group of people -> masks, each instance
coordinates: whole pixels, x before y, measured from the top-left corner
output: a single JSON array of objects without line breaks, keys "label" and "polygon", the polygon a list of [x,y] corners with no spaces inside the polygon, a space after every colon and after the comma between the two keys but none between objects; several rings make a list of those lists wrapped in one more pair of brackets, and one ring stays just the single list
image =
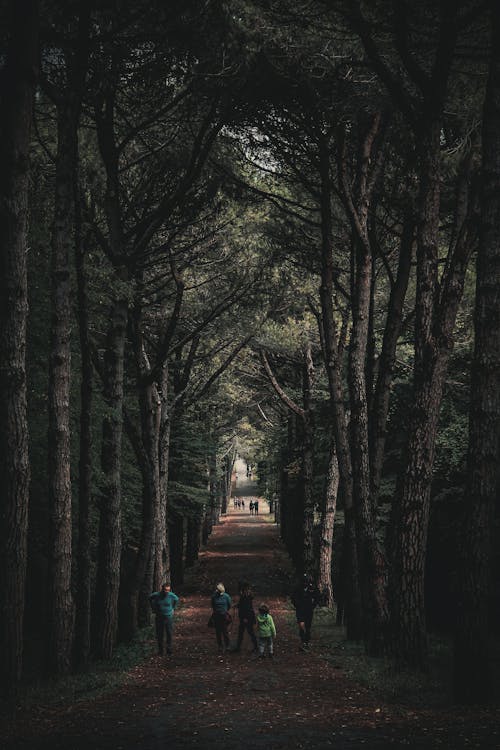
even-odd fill
[{"label": "group of people", "polygon": [[[259,512],[259,503],[258,499],[250,500],[249,506],[249,510],[251,515],[255,514],[256,516]],[[245,499],[235,498],[233,500],[233,507],[239,509],[245,509]]]},{"label": "group of people", "polygon": [[[257,615],[254,609],[252,588],[246,580],[239,583],[239,598],[236,607],[239,619],[237,641],[233,651],[240,652],[245,633],[247,633],[252,644],[252,652],[262,659],[267,655],[271,660],[274,656],[274,640],[276,636],[276,627],[268,605],[264,603],[259,605]],[[320,602],[320,594],[310,575],[305,574],[301,583],[293,592],[291,600],[295,610],[301,650],[307,652],[311,639],[311,629],[314,611]],[[176,594],[172,592],[170,584],[164,584],[159,592],[153,592],[150,597],[151,606],[156,616],[156,631],[159,655],[163,655],[164,635],[166,631],[166,654],[172,654],[172,645],[174,612],[179,600]],[[211,617],[209,622],[214,627],[219,653],[224,654],[230,648],[229,627],[232,622],[231,609],[233,605],[232,598],[226,591],[223,582],[218,582],[211,597]]]}]

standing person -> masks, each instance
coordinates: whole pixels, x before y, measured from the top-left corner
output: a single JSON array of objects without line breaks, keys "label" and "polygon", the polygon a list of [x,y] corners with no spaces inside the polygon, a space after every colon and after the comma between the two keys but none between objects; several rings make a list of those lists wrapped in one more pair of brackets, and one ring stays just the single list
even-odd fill
[{"label": "standing person", "polygon": [[242,582],[240,585],[239,599],[237,607],[238,611],[239,622],[237,643],[234,651],[240,652],[243,637],[246,630],[252,642],[253,648],[253,652],[257,653],[257,640],[254,631],[254,627],[256,622],[256,618],[253,606],[253,597],[249,582]]},{"label": "standing person", "polygon": [[250,515],[253,515],[254,508],[254,504],[253,501],[250,501],[249,505]]},{"label": "standing person", "polygon": [[257,499],[254,502],[254,514],[258,515],[259,507],[259,503]]},{"label": "standing person", "polygon": [[311,638],[311,629],[314,610],[320,600],[320,592],[315,586],[312,578],[309,574],[304,574],[303,581],[295,590],[292,595],[291,600],[296,612],[296,617],[299,628],[300,646],[300,650],[304,651],[308,650]]},{"label": "standing person", "polygon": [[232,599],[225,591],[224,583],[219,582],[211,598],[212,610],[213,610],[215,630],[219,653],[225,653],[229,646],[228,626],[232,620],[230,613],[230,609],[232,605]]},{"label": "standing person", "polygon": [[259,614],[257,616],[258,640],[259,658],[265,658],[265,649],[267,645],[269,658],[273,658],[274,652],[274,644],[273,640],[276,636],[276,628],[272,617],[269,613],[269,607],[265,604],[261,604],[258,610]]},{"label": "standing person", "polygon": [[180,598],[176,594],[172,592],[171,587],[168,583],[164,583],[159,592],[153,592],[149,598],[151,606],[156,618],[156,633],[158,645],[158,651],[159,655],[163,655],[163,647],[164,631],[166,631],[166,641],[167,643],[166,654],[172,654],[172,645],[173,629],[174,611]]}]

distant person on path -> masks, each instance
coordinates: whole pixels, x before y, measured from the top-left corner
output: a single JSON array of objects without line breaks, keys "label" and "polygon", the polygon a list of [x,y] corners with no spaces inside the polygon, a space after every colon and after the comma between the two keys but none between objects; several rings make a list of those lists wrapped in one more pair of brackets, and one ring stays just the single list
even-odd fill
[{"label": "distant person on path", "polygon": [[224,583],[219,582],[211,598],[212,607],[214,618],[214,622],[216,637],[219,653],[224,654],[229,646],[228,626],[231,620],[230,611],[232,604],[232,599],[225,591]]},{"label": "distant person on path", "polygon": [[259,509],[259,504],[258,500],[255,500],[254,503],[254,514],[257,515],[258,515]]},{"label": "distant person on path", "polygon": [[237,642],[234,650],[237,652],[240,651],[245,631],[249,634],[253,647],[253,652],[257,652],[257,640],[254,631],[254,627],[256,622],[256,618],[253,606],[253,597],[249,582],[243,581],[240,585],[239,599],[237,607],[238,611],[239,623]]},{"label": "distant person on path", "polygon": [[272,617],[269,613],[269,607],[265,604],[261,604],[258,610],[259,614],[257,616],[258,640],[259,658],[265,658],[265,650],[267,645],[269,658],[273,658],[274,654],[274,642],[273,640],[276,636],[276,628]]},{"label": "distant person on path", "polygon": [[245,501],[243,500],[241,501],[242,505],[243,510],[245,507]]},{"label": "distant person on path", "polygon": [[305,574],[303,578],[303,582],[296,588],[292,595],[291,600],[296,612],[296,617],[299,628],[300,645],[300,649],[304,651],[308,650],[311,638],[311,629],[314,611],[320,600],[320,591],[315,587],[311,575]]},{"label": "distant person on path", "polygon": [[174,617],[174,611],[180,598],[176,594],[171,591],[171,586],[165,582],[159,592],[153,592],[149,598],[151,606],[156,618],[156,633],[158,645],[158,651],[159,655],[163,655],[163,647],[164,631],[166,631],[166,653],[171,655],[172,651],[173,623]]},{"label": "distant person on path", "polygon": [[250,515],[253,515],[254,509],[254,505],[253,501],[250,501],[249,507],[250,513]]}]

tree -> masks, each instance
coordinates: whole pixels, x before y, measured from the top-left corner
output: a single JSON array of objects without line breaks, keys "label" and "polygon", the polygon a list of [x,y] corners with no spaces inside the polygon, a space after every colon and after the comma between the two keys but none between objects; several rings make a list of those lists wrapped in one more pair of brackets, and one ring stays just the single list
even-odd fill
[{"label": "tree", "polygon": [[482,134],[481,225],[477,261],[475,317],[475,344],[471,378],[467,483],[464,494],[464,528],[462,532],[463,555],[460,573],[461,584],[454,658],[454,688],[456,700],[463,703],[488,702],[491,693],[490,626],[490,594],[492,582],[492,532],[495,509],[498,505],[500,440],[500,120],[500,8],[496,2],[490,4],[491,22],[491,46],[489,74],[484,103]]},{"label": "tree", "polygon": [[0,82],[0,161],[1,169],[0,192],[0,479],[4,494],[0,519],[0,556],[1,626],[0,665],[2,698],[15,698],[22,671],[23,645],[23,626],[27,545],[28,500],[30,474],[28,451],[28,428],[26,412],[26,326],[28,306],[27,295],[27,237],[29,170],[29,149],[32,120],[33,99],[38,73],[38,7],[35,1],[9,4],[9,35]]}]

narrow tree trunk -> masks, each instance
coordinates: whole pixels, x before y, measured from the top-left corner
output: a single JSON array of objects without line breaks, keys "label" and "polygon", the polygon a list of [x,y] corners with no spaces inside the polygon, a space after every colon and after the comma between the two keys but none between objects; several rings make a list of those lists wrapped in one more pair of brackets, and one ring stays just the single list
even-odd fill
[{"label": "narrow tree trunk", "polygon": [[370,422],[370,449],[371,453],[370,468],[370,482],[371,504],[374,510],[378,504],[381,478],[385,449],[386,429],[397,344],[401,329],[404,303],[407,289],[411,265],[415,223],[413,214],[409,210],[405,217],[399,255],[397,275],[390,296],[379,363]]},{"label": "narrow tree trunk", "polygon": [[303,535],[302,558],[304,571],[313,574],[315,565],[313,543],[314,521],[314,499],[313,488],[314,458],[313,435],[312,394],[312,388],[314,377],[314,368],[310,343],[309,341],[304,352],[303,381],[304,436],[302,462],[303,492]]},{"label": "narrow tree trunk", "polygon": [[168,396],[168,371],[165,364],[162,371],[162,377],[160,398],[161,402],[159,449],[159,469],[160,497],[159,512],[155,545],[155,584],[163,582],[170,582],[170,555],[168,535],[167,531],[168,497],[169,463],[170,455],[170,440],[172,421],[175,415],[175,411],[169,409]]},{"label": "narrow tree trunk", "polygon": [[106,404],[106,412],[103,422],[103,428],[101,458],[102,480],[100,507],[98,553],[94,612],[95,630],[95,652],[98,658],[110,658],[113,652],[117,630],[117,609],[120,578],[121,540],[121,466],[122,444],[124,355],[127,324],[127,304],[125,300],[117,300],[113,306],[104,365],[104,396]]},{"label": "narrow tree trunk", "polygon": [[51,276],[51,335],[49,365],[49,429],[48,436],[50,529],[49,552],[49,589],[48,593],[49,615],[49,638],[48,669],[53,674],[66,674],[70,671],[73,630],[73,605],[71,589],[72,543],[72,512],[70,434],[71,320],[71,304],[70,257],[73,240],[73,167],[76,148],[76,124],[74,107],[65,102],[58,104],[58,143],[56,165],[55,211],[52,235]]},{"label": "narrow tree trunk", "polygon": [[325,364],[328,379],[339,469],[339,478],[344,502],[346,522],[345,535],[346,554],[345,559],[349,561],[347,574],[350,578],[346,583],[346,618],[348,639],[359,641],[362,637],[362,614],[357,553],[353,513],[352,467],[346,425],[346,421],[340,364],[338,360],[337,335],[333,311],[334,276],[333,253],[332,198],[328,144],[324,139],[321,144],[320,160],[321,180],[321,221],[322,251],[321,282],[320,293],[325,352]]},{"label": "narrow tree trunk", "polygon": [[75,600],[75,658],[78,668],[82,669],[86,667],[90,654],[91,580],[91,539],[90,518],[92,483],[92,432],[91,428],[93,385],[93,372],[91,347],[89,335],[89,317],[87,285],[85,263],[85,244],[86,238],[83,234],[79,201],[78,168],[76,163],[73,172],[75,203],[75,258],[77,285],[78,321],[81,357],[80,416],[79,490],[78,495],[78,537],[77,560],[77,587],[78,595]]},{"label": "narrow tree trunk", "polygon": [[177,587],[183,583],[184,579],[184,563],[185,541],[185,518],[178,512],[172,514],[171,520],[169,524],[169,541],[171,564],[171,579],[173,587]]},{"label": "narrow tree trunk", "polygon": [[26,379],[26,326],[28,310],[27,291],[27,234],[29,171],[29,150],[34,89],[36,84],[38,52],[38,25],[37,2],[12,3],[11,39],[0,81],[0,406],[0,484],[3,494],[0,515],[0,698],[14,701],[22,671],[28,509],[30,470],[29,466]]},{"label": "narrow tree trunk", "polygon": [[454,658],[454,692],[457,701],[469,704],[488,701],[491,697],[493,671],[488,610],[489,599],[492,589],[492,533],[495,509],[498,505],[500,438],[500,8],[497,2],[491,2],[492,34],[490,68],[485,100],[482,139],[482,186],[480,243],[477,260],[475,323],[475,346],[472,370],[469,426],[468,481],[464,496],[463,559],[460,572],[460,596]]},{"label": "narrow tree trunk", "polygon": [[318,587],[324,598],[324,604],[328,607],[333,607],[334,601],[332,579],[332,552],[336,507],[339,482],[338,462],[335,447],[335,442],[331,438],[328,465],[321,518],[320,537],[319,564]]},{"label": "narrow tree trunk", "polygon": [[187,567],[192,567],[198,558],[201,536],[201,521],[200,517],[189,516],[187,520],[187,537],[186,542],[185,565]]}]

